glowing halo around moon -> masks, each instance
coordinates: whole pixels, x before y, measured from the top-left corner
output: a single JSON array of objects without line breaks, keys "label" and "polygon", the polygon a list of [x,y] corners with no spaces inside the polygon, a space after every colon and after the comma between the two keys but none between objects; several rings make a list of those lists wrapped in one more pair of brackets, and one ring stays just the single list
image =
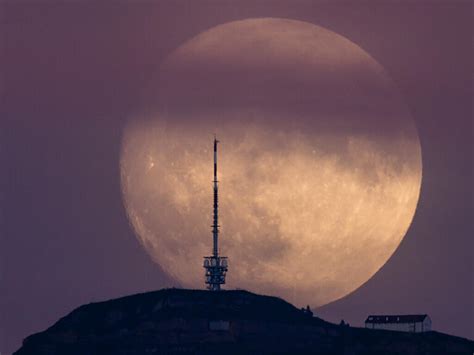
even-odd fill
[{"label": "glowing halo around moon", "polygon": [[182,286],[204,288],[202,257],[211,253],[212,161],[212,134],[216,132],[222,143],[219,156],[221,253],[229,257],[229,270],[226,288],[241,288],[260,293],[280,296],[298,305],[319,306],[344,296],[356,289],[378,271],[398,247],[412,221],[419,196],[422,169],[420,144],[414,123],[393,84],[379,64],[362,49],[342,36],[312,24],[292,20],[265,18],[231,22],[210,29],[189,40],[173,51],[161,65],[156,88],[151,90],[150,101],[132,118],[124,131],[121,158],[122,191],[127,213],[138,238],[152,258]]}]

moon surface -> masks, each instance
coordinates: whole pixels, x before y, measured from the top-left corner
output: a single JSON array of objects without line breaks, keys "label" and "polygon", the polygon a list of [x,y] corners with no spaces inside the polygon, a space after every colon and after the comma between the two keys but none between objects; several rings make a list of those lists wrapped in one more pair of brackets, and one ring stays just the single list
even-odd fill
[{"label": "moon surface", "polygon": [[273,18],[261,18],[231,22],[209,29],[179,46],[163,62],[144,100],[124,131],[121,156],[121,176],[124,205],[138,239],[152,258],[182,286],[204,289],[203,257],[211,254],[213,132],[219,137],[218,171],[220,206],[220,254],[230,257],[226,289],[238,288],[282,297],[297,305],[320,306],[349,294],[368,280],[384,265],[397,248],[411,224],[419,197],[422,172],[420,143],[414,123],[396,88],[381,66],[359,46],[334,32],[306,22]]}]

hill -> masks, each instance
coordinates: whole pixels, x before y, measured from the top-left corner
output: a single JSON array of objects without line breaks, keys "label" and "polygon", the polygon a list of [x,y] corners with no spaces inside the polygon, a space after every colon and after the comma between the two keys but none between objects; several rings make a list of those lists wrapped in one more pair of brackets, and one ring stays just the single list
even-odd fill
[{"label": "hill", "polygon": [[416,334],[357,328],[332,324],[296,308],[280,298],[259,295],[239,290],[215,292],[180,289],[165,289],[81,306],[44,331],[27,337],[15,355],[79,355],[112,354],[116,355],[151,354],[329,354],[333,355],[410,354],[445,354],[473,355],[474,343],[469,340],[434,332]]}]

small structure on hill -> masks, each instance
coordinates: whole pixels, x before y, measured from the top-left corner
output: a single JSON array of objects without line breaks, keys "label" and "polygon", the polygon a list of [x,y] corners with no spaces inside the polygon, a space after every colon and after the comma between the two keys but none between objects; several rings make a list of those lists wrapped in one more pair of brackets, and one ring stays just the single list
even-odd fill
[{"label": "small structure on hill", "polygon": [[426,314],[421,314],[417,315],[369,315],[365,322],[365,327],[371,329],[380,329],[396,331],[413,332],[417,333],[431,331],[431,327],[432,323],[430,317]]}]

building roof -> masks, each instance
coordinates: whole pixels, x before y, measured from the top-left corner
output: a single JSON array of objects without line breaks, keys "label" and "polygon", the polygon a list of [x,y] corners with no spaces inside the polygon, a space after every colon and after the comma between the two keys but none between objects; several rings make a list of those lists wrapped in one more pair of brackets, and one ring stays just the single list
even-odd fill
[{"label": "building roof", "polygon": [[366,323],[406,323],[423,322],[428,315],[426,314],[420,314],[416,315],[369,315],[365,322]]}]

